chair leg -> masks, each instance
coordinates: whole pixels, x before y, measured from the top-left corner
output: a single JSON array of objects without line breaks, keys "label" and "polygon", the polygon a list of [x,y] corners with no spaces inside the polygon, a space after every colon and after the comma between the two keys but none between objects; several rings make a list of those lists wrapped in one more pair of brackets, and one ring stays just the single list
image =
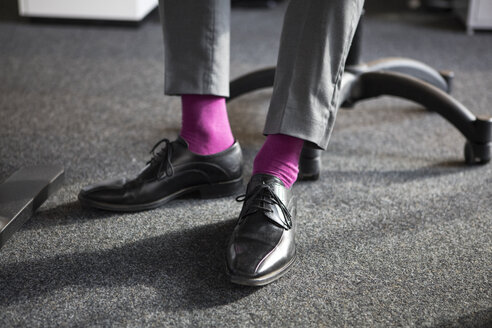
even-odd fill
[{"label": "chair leg", "polygon": [[492,118],[479,118],[474,115],[462,104],[442,90],[435,86],[414,77],[405,74],[392,72],[370,72],[359,75],[359,93],[356,101],[386,95],[391,95],[414,101],[439,114],[447,120],[461,132],[467,140],[465,147],[465,159],[467,164],[482,164],[490,162],[492,151]]},{"label": "chair leg", "polygon": [[244,94],[260,89],[272,87],[274,83],[275,72],[276,68],[274,67],[267,68],[252,72],[242,76],[230,82],[230,97],[226,100],[228,101],[232,100]]},{"label": "chair leg", "polygon": [[374,72],[379,71],[400,73],[417,78],[430,84],[450,94],[452,87],[452,81],[454,77],[454,73],[450,71],[438,71],[426,64],[412,59],[396,57],[392,57],[390,58],[385,58],[355,66],[347,66],[346,71],[351,72],[357,75],[364,73]]}]

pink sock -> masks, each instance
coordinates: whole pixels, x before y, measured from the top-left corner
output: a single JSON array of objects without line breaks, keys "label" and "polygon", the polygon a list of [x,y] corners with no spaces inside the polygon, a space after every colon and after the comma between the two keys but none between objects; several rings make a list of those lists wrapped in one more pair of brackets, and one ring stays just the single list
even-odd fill
[{"label": "pink sock", "polygon": [[291,187],[297,179],[300,153],[301,153],[304,142],[304,140],[286,135],[280,134],[275,134],[271,135],[268,135],[266,140],[259,152],[255,157],[253,169],[253,175],[258,173],[269,174],[275,176],[281,180],[287,188]]},{"label": "pink sock", "polygon": [[183,139],[187,141],[190,151],[202,155],[208,155],[220,152],[230,147],[234,142],[234,140],[228,119],[225,98],[211,95],[182,95],[182,129],[180,134]]}]

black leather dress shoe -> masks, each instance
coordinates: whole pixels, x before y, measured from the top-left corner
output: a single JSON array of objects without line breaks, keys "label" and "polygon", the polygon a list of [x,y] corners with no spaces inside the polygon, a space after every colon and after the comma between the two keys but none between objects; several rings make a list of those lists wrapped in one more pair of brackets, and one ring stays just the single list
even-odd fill
[{"label": "black leather dress shoe", "polygon": [[226,257],[227,263],[227,270],[232,282],[243,285],[260,286],[270,283],[279,278],[290,269],[295,260],[296,251],[295,246],[295,225],[292,219],[296,212],[296,202],[291,193],[277,177],[264,174],[257,174],[252,177],[245,195],[238,197],[239,201],[245,201],[237,223],[228,245]]},{"label": "black leather dress shoe", "polygon": [[[136,211],[156,208],[182,195],[196,193],[203,198],[212,198],[229,196],[241,192],[243,187],[242,176],[242,167],[243,163],[240,145],[237,141],[229,148],[219,153],[211,155],[198,155],[188,150],[188,146],[185,140],[179,137],[176,141],[171,142],[165,138],[156,144],[151,152],[153,156],[146,166],[136,178],[129,179],[123,178],[111,180],[86,187],[81,190],[78,197],[82,205],[108,210],[121,211]],[[158,152],[154,151],[162,143],[166,144]]]}]

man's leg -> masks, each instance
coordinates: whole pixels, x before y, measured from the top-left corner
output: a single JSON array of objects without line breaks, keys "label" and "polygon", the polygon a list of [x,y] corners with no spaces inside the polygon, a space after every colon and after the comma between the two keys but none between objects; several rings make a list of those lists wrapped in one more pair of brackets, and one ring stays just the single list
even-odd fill
[{"label": "man's leg", "polygon": [[326,148],[334,123],[337,109],[338,95],[346,58],[362,11],[363,0],[291,0],[286,11],[283,27],[273,93],[264,131],[268,138],[255,159],[252,178],[248,186],[239,220],[228,245],[227,255],[228,271],[233,282],[249,285],[263,285],[278,279],[290,268],[295,258],[295,244],[294,240],[295,226],[295,201],[289,189],[297,176],[299,155],[304,141],[308,141],[322,148]]},{"label": "man's leg", "polygon": [[[279,178],[289,188],[297,179],[299,154],[302,147],[301,143],[292,138],[279,137],[278,135],[286,135],[311,142],[321,148],[326,149],[335,120],[337,110],[338,94],[346,58],[362,11],[363,0],[291,0],[285,15],[273,93],[264,131],[268,138],[255,159],[254,166],[254,173],[271,173]],[[281,161],[271,161],[271,157],[285,159]]]},{"label": "man's leg", "polygon": [[181,137],[187,141],[190,150],[201,155],[209,155],[226,149],[232,145],[234,140],[230,127],[227,114],[225,99],[229,94],[230,8],[230,0],[160,0],[160,11],[163,28],[165,56],[165,94],[170,95],[180,95],[182,99],[182,124]]},{"label": "man's leg", "polygon": [[311,142],[326,150],[336,116],[339,89],[347,55],[362,12],[364,0],[291,0],[285,16],[273,92],[264,130],[264,134],[285,134]]},{"label": "man's leg", "polygon": [[165,61],[165,93],[169,95],[197,94],[229,97],[229,65],[230,29],[230,0],[159,0],[159,7],[162,23],[164,39]]},{"label": "man's leg", "polygon": [[160,0],[160,10],[164,33],[165,51],[165,93],[169,95],[182,95],[182,128],[180,137],[174,142],[164,139],[154,146],[151,159],[136,178],[128,179],[117,179],[86,187],[79,193],[79,199],[83,205],[110,210],[127,211],[143,210],[158,207],[179,196],[192,193],[208,198],[232,195],[242,189],[242,153],[239,145],[234,139],[229,125],[224,97],[228,96],[229,76],[229,23],[230,5],[229,0]]}]

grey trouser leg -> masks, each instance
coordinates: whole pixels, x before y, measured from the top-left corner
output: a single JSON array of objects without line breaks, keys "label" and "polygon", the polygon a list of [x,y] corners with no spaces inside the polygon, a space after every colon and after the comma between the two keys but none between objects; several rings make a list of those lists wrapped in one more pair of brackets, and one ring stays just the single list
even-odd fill
[{"label": "grey trouser leg", "polygon": [[273,93],[267,117],[264,134],[284,134],[300,138],[311,142],[322,148],[326,149],[335,120],[337,110],[338,94],[346,58],[362,11],[364,0],[290,0],[284,20]]},{"label": "grey trouser leg", "polygon": [[[291,0],[286,11],[283,27],[273,93],[264,131],[265,134],[284,134],[300,138],[311,142],[326,150],[336,116],[338,96],[343,69],[350,45],[362,11],[364,0]],[[229,78],[230,0],[160,0],[160,9],[163,22],[165,49],[165,93],[169,95],[188,94],[210,94],[228,97],[229,93]]]},{"label": "grey trouser leg", "polygon": [[164,35],[165,61],[165,93],[169,95],[190,94],[208,94],[229,97],[230,29],[230,0],[159,0],[159,5]]}]

